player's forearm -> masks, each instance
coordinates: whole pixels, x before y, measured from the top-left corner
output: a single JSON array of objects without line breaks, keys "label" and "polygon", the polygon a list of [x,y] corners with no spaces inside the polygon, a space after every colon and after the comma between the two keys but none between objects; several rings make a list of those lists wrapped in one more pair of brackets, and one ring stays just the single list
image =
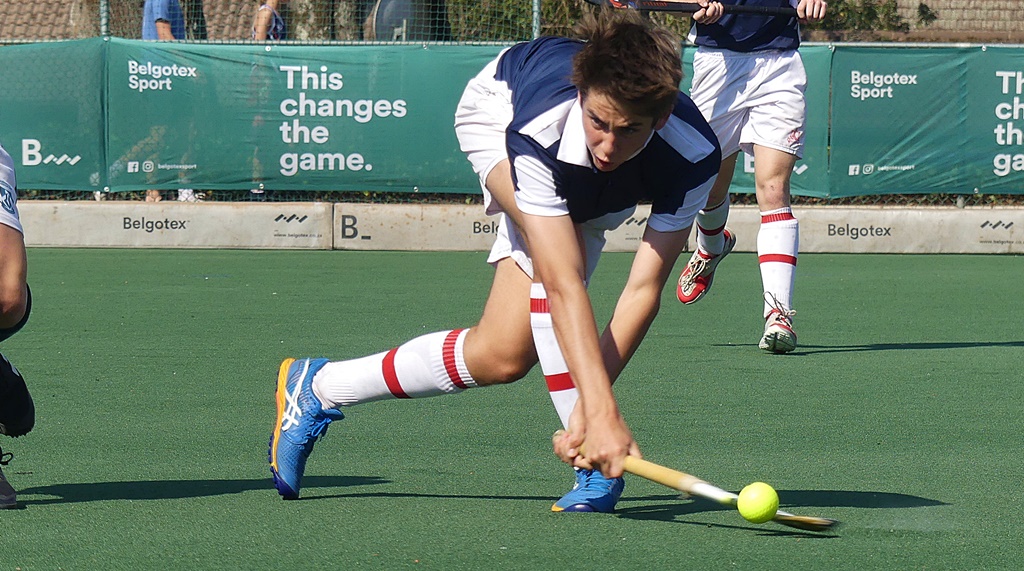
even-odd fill
[{"label": "player's forearm", "polygon": [[515,189],[512,182],[510,162],[506,159],[501,161],[492,169],[487,178],[486,183],[487,188],[493,200],[500,206],[502,210],[523,233],[523,237],[527,238],[524,228],[523,215],[515,201]]},{"label": "player's forearm", "polygon": [[644,288],[634,291],[624,290],[617,304],[612,317],[604,331],[601,338],[601,349],[605,366],[613,383],[636,351],[654,320],[660,307],[660,288]]},{"label": "player's forearm", "polygon": [[659,311],[662,292],[679,254],[685,246],[689,231],[663,233],[648,229],[635,256],[627,282],[618,300],[611,320],[602,335],[601,344],[606,367],[613,381],[615,380],[639,346]]},{"label": "player's forearm", "polygon": [[0,224],[0,328],[5,329],[15,326],[23,319],[26,311],[28,298],[26,282],[27,268],[27,261],[24,238],[21,232],[9,226]]}]

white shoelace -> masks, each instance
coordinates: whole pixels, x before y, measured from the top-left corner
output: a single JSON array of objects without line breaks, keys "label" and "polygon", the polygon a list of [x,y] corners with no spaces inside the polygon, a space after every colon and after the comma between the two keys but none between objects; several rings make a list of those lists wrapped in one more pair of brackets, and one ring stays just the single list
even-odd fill
[{"label": "white shoelace", "polygon": [[764,294],[765,301],[772,310],[769,315],[769,319],[775,318],[784,320],[788,323],[791,323],[792,317],[796,315],[796,311],[785,307],[777,298],[773,293],[765,291]]},{"label": "white shoelace", "polygon": [[695,283],[695,279],[706,269],[710,260],[703,257],[698,254],[690,259],[687,265],[688,272],[684,272],[680,279],[679,286],[685,291],[690,291],[693,287]]}]

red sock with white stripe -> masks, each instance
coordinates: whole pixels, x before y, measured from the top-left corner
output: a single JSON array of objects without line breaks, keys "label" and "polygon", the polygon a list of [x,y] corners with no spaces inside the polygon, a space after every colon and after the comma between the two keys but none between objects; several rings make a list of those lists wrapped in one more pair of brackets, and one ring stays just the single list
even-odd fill
[{"label": "red sock with white stripe", "polygon": [[[793,215],[790,207],[761,213],[761,224],[757,239],[758,257],[764,291],[769,293],[788,310],[792,308],[793,291],[798,252],[799,234],[799,222]],[[772,308],[766,301],[763,315],[767,316]]]},{"label": "red sock with white stripe", "polygon": [[725,238],[723,232],[727,222],[730,204],[729,194],[719,205],[699,211],[696,217],[697,229],[697,244],[700,252],[712,256],[703,256],[706,258],[721,254],[725,248]]},{"label": "red sock with white stripe", "polygon": [[352,360],[327,363],[314,377],[312,388],[325,407],[334,408],[393,398],[420,398],[459,392],[477,386],[466,368],[463,353],[463,346],[468,329],[436,332],[418,337],[390,351]]},{"label": "red sock with white stripe", "polygon": [[564,428],[568,428],[569,417],[578,399],[578,392],[570,376],[566,362],[557,341],[545,291],[543,284],[533,283],[531,289],[531,325],[535,347],[537,352],[542,372],[545,378],[551,399]]}]

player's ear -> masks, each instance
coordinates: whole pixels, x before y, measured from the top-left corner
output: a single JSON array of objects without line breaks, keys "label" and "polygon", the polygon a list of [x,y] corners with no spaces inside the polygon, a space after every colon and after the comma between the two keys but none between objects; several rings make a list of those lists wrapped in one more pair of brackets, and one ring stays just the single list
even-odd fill
[{"label": "player's ear", "polygon": [[654,130],[659,130],[663,128],[667,123],[671,115],[671,110],[664,115],[664,116],[654,122]]}]

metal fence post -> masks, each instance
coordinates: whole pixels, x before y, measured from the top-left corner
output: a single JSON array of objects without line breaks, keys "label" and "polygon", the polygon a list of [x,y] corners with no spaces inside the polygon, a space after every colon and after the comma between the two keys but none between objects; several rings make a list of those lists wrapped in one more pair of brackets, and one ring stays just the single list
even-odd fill
[{"label": "metal fence post", "polygon": [[540,24],[541,16],[541,0],[533,0],[532,5],[532,38],[536,39],[540,36],[541,22]]},{"label": "metal fence post", "polygon": [[110,37],[109,18],[109,13],[110,9],[109,0],[100,0],[99,6],[100,26],[100,33],[102,37]]}]

